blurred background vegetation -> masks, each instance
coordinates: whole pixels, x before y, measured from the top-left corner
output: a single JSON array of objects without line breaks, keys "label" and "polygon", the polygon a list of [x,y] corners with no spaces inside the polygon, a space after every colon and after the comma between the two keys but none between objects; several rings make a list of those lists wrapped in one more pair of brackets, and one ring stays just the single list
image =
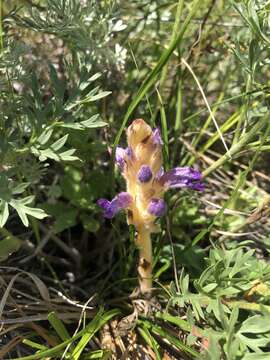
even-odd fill
[{"label": "blurred background vegetation", "polygon": [[[0,358],[41,359],[125,359],[270,359],[270,271],[268,260],[270,246],[269,197],[270,126],[269,121],[270,2],[265,0],[138,1],[50,0],[1,0],[0,53],[0,223],[1,297],[0,302],[1,336]],[[126,225],[124,214],[110,221],[104,220],[96,203],[97,198],[112,198],[124,185],[120,175],[114,168],[110,156],[117,143],[125,144],[123,131],[130,121],[139,117],[162,129],[165,166],[193,166],[203,171],[206,188],[203,193],[180,191],[167,195],[168,214],[161,222],[162,232],[153,237],[155,290],[153,299],[142,299],[131,294],[137,285],[136,272],[137,250],[134,244],[134,230]]]}]

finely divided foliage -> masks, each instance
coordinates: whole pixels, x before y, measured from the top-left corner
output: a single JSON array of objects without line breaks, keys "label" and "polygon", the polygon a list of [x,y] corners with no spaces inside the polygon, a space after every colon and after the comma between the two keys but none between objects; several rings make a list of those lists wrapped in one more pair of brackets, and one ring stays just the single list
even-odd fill
[{"label": "finely divided foliage", "polygon": [[270,2],[266,0],[152,0],[10,0],[0,2],[0,214],[0,359],[119,359],[126,358],[145,359],[270,360],[270,272],[269,171],[270,127],[269,122]]}]

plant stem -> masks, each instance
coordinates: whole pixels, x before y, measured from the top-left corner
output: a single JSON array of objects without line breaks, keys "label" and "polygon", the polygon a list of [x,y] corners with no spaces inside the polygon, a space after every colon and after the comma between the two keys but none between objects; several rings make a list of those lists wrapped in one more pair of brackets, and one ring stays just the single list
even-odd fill
[{"label": "plant stem", "polygon": [[141,293],[150,293],[152,288],[152,250],[151,235],[149,230],[142,226],[138,231],[137,241],[137,245],[139,249],[139,262],[138,269],[139,281],[140,289]]},{"label": "plant stem", "polygon": [[[265,124],[266,120],[267,119],[263,118],[257,121],[257,122],[250,131],[241,137],[239,141],[230,148],[230,152],[231,156],[232,156],[238,153],[243,147],[247,145],[250,139],[251,140],[253,136],[257,135],[262,128]],[[230,159],[227,154],[224,155],[216,161],[208,168],[203,172],[203,177],[205,177],[218,168]]]}]

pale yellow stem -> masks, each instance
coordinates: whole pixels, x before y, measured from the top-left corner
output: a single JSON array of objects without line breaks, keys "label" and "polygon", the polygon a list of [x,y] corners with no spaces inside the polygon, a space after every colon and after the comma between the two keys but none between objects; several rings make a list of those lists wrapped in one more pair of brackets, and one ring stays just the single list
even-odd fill
[{"label": "pale yellow stem", "polygon": [[138,233],[137,238],[137,245],[139,249],[139,263],[138,267],[139,281],[140,289],[141,293],[150,293],[152,288],[152,251],[151,234],[149,230],[145,229],[145,227],[140,227],[142,228],[137,229]]}]

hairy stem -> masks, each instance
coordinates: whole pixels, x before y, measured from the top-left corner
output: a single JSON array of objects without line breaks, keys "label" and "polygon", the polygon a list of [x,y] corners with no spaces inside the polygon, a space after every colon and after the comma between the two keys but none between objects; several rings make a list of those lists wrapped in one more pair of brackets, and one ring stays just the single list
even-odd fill
[{"label": "hairy stem", "polygon": [[141,293],[150,293],[152,288],[152,250],[151,235],[149,231],[143,227],[138,229],[137,244],[139,251],[139,262],[138,269],[139,281],[140,289]]}]

